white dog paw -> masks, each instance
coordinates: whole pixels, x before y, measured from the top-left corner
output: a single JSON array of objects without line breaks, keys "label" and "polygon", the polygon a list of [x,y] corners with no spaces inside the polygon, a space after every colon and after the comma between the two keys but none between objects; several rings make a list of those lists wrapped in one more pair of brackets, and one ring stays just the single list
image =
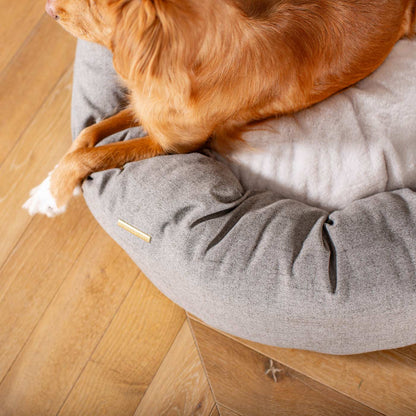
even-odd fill
[{"label": "white dog paw", "polygon": [[55,200],[51,193],[50,188],[50,173],[47,178],[38,186],[32,189],[30,193],[30,197],[22,207],[28,211],[31,216],[38,213],[47,215],[49,217],[53,217],[62,213],[66,211],[66,205],[62,206],[58,208]]}]

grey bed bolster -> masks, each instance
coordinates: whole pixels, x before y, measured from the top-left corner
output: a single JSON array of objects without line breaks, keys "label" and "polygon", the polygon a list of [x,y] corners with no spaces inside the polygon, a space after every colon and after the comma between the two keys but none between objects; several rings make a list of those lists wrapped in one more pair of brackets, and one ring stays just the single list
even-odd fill
[{"label": "grey bed bolster", "polygon": [[[416,344],[416,193],[409,189],[387,192],[354,202],[343,210],[329,213],[269,192],[246,191],[228,167],[203,154],[193,154],[165,156],[128,164],[123,171],[116,169],[93,174],[83,185],[84,196],[92,212],[103,227],[126,251],[154,284],[169,298],[210,325],[235,335],[270,345],[311,350],[334,354],[352,354]],[[80,41],[75,69],[73,104],[73,132],[74,138],[84,126],[112,112],[121,99],[111,74],[111,57],[102,48]],[[152,237],[149,244],[118,225],[120,219]],[[138,130],[132,129],[107,139],[113,141],[137,136]]]},{"label": "grey bed bolster", "polygon": [[[203,155],[192,154],[180,156],[167,156],[130,164],[121,172],[117,170],[94,174],[93,179],[84,183],[84,195],[97,220],[124,249],[158,288],[172,300],[214,327],[245,338],[271,345],[312,350],[336,354],[348,354],[407,345],[416,342],[416,274],[414,260],[416,256],[416,199],[414,191],[406,190],[381,194],[354,203],[345,210],[329,214],[294,201],[281,199],[270,192],[256,193],[243,191],[227,167]],[[153,237],[149,244],[116,225],[119,218]]]}]

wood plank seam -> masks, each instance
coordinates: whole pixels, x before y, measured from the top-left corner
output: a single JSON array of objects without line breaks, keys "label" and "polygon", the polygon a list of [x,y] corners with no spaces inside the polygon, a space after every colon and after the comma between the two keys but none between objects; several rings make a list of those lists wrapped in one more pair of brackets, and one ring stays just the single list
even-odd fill
[{"label": "wood plank seam", "polygon": [[69,416],[76,414],[83,415],[95,414],[120,415],[133,415],[140,401],[160,364],[185,321],[185,314],[183,310],[165,297],[142,273],[136,281],[132,290],[122,305],[116,317],[91,359],[88,365],[60,413]]},{"label": "wood plank seam", "polygon": [[246,416],[248,415],[244,415],[234,409],[232,409],[228,407],[223,404],[221,404],[217,403],[217,405],[218,411],[220,416],[222,416],[220,406],[223,408],[228,410],[236,415],[241,416]]},{"label": "wood plank seam", "polygon": [[[182,327],[181,327],[173,340],[165,356],[158,367],[153,376],[151,381],[149,383],[148,389],[147,389],[142,398],[138,404],[136,409],[138,409],[142,400],[143,400],[146,395],[147,390],[149,389],[153,382],[168,356],[170,352],[178,338]],[[197,345],[195,341],[195,338],[193,333],[192,326],[186,320],[186,322],[190,328],[191,333],[195,344],[197,349],[198,349]],[[211,393],[213,395],[215,403],[215,397],[212,390],[211,386],[207,376],[207,378]],[[203,362],[202,362],[200,354],[198,350],[198,354],[203,367]],[[204,372],[206,376],[206,373],[205,369],[204,367]]]},{"label": "wood plank seam", "polygon": [[[370,406],[366,403],[362,402],[351,396],[344,391],[337,389],[332,386],[321,381],[314,377],[307,374],[300,373],[300,371],[292,366],[287,364],[283,364],[274,358],[266,357],[283,366],[290,368],[294,372],[302,374],[306,377],[326,387],[327,388],[332,390],[352,400],[365,406],[381,415],[388,416],[376,409]],[[229,338],[240,343],[242,345],[253,350],[254,351],[265,356],[264,352],[262,352],[256,348],[249,346],[238,340],[236,340],[232,337],[225,334]]]},{"label": "wood plank seam", "polygon": [[192,324],[191,319],[187,312],[186,311],[186,316],[188,325],[189,325],[194,342],[203,368],[205,374],[207,379],[208,384],[215,402],[218,403],[209,377],[205,365],[196,337],[194,331]]},{"label": "wood plank seam", "polygon": [[[252,346],[246,344],[239,339],[234,338],[234,337],[227,333],[222,331],[220,331],[220,333],[228,338],[233,341],[238,343],[244,347],[248,348],[266,357],[270,360],[274,361],[279,364],[287,367],[296,372],[298,372],[298,370],[286,364],[283,364],[276,360],[267,356],[263,352]],[[216,329],[208,325],[204,322],[198,318],[190,317],[188,316],[189,319],[200,323],[206,327],[210,328],[216,331],[218,331]],[[331,387],[326,385],[318,380],[315,379],[307,375],[304,375],[319,383],[324,385],[329,388],[331,388],[336,391],[336,390]],[[224,407],[227,407],[222,404],[220,404]],[[339,393],[344,394],[343,392],[339,392]]]},{"label": "wood plank seam", "polygon": [[[19,244],[23,238],[26,231],[30,226],[30,225],[33,221],[32,217],[29,222],[20,235],[17,240],[13,247],[12,247],[7,255],[4,260],[2,264],[0,264],[0,275],[1,275],[9,259],[13,254],[17,248]],[[6,290],[5,289],[4,294],[0,299],[0,303],[3,299],[3,298],[6,294],[9,287],[10,286],[8,286]],[[12,283],[13,282],[9,282],[9,285]],[[1,163],[0,166],[1,168]],[[1,385],[1,380],[0,383]]]},{"label": "wood plank seam", "polygon": [[124,302],[128,296],[132,289],[135,283],[142,273],[140,270],[133,280],[128,290],[118,306],[98,340],[94,348],[93,347],[89,356],[85,361],[85,363],[63,401],[56,414],[58,416],[78,382],[84,371],[101,342],[118,313]]},{"label": "wood plank seam", "polygon": [[21,52],[29,41],[33,38],[34,34],[38,28],[41,24],[41,21],[43,17],[44,17],[46,13],[43,13],[28,35],[26,36],[24,40],[20,45],[8,62],[1,71],[0,75],[0,79],[3,75],[8,69],[11,64],[15,59]]},{"label": "wood plank seam", "polygon": [[[250,415],[245,415],[235,410],[225,406],[218,404],[217,405],[219,416],[248,416]],[[226,415],[223,415],[223,412],[226,411]]]},{"label": "wood plank seam", "polygon": [[204,415],[208,416],[216,403],[214,399],[203,368],[188,321],[184,319],[182,325],[159,367],[135,411],[134,416],[140,416],[157,415],[161,414]]},{"label": "wood plank seam", "polygon": [[[380,412],[379,410],[375,409],[367,404],[360,401],[350,396],[344,392],[322,382],[308,375],[302,373],[298,370],[286,364],[283,364],[277,360],[266,355],[261,351],[236,339],[230,335],[222,331],[218,332],[233,341],[238,343],[244,347],[250,349],[255,352],[261,355],[267,359],[275,362],[284,368],[285,367],[289,368],[295,373],[303,375],[305,377],[310,379],[326,388],[331,390],[346,397],[351,400],[362,405],[375,412],[379,415],[388,416],[384,413]],[[193,320],[212,330],[217,331],[216,329],[211,327],[207,325],[202,321],[198,319],[193,319],[187,315],[188,319]],[[203,364],[204,370],[206,373],[206,368],[201,354],[199,348],[198,342],[196,341],[195,342]],[[213,396],[217,404],[222,406],[228,408],[227,406],[216,399],[214,392],[213,391]],[[193,329],[192,324],[190,324],[193,336],[195,340],[196,340]],[[212,390],[211,382],[208,376],[207,377],[211,390]],[[235,412],[237,412],[233,409],[229,409]]]},{"label": "wood plank seam", "polygon": [[210,416],[214,414],[215,410],[220,416],[220,413],[218,407],[216,403],[214,403],[214,404],[210,411]]},{"label": "wood plank seam", "polygon": [[[47,95],[33,117],[29,121],[24,129],[19,136],[16,142],[12,147],[3,161],[0,161],[0,169],[2,168],[3,164],[7,161],[10,154],[12,154],[13,150],[18,144],[24,135],[31,127],[40,111],[44,108],[48,100],[54,92],[57,86],[68,73],[68,72],[72,71],[73,63],[71,63],[65,70],[60,78],[56,82],[51,90],[50,94]],[[11,249],[5,258],[2,264],[0,264],[0,275],[5,265],[23,237],[23,236],[27,229],[30,225],[33,219],[32,218],[27,225],[22,231],[15,244]]]},{"label": "wood plank seam", "polygon": [[37,117],[37,116],[53,94],[57,86],[61,81],[67,74],[68,72],[72,71],[73,66],[75,62],[71,62],[71,64],[64,70],[59,78],[51,88],[50,92],[44,99],[40,105],[37,110],[28,121],[26,125],[13,145],[9,150],[7,154],[1,162],[0,160],[0,170],[3,165],[7,160],[9,156],[20,141],[27,131],[32,125]]},{"label": "wood plank seam", "polygon": [[149,389],[153,382],[155,378],[162,366],[166,358],[171,350],[177,339],[181,330],[182,326],[181,326],[178,331],[169,348],[165,356],[161,361],[159,366],[157,368],[153,375],[153,376],[148,385],[148,387],[144,393],[140,401],[137,403],[136,410],[136,412],[139,407],[141,402],[144,398],[146,395],[147,390]]},{"label": "wood plank seam", "polygon": [[416,357],[415,356],[400,350],[401,349],[395,351],[397,352],[397,353],[402,356],[413,361],[416,361]]},{"label": "wood plank seam", "polygon": [[[13,360],[2,379],[0,381],[0,386],[8,375],[24,349],[32,335],[35,331],[38,326],[38,324],[42,319],[49,307],[56,297],[65,281],[67,277],[70,273],[77,262],[79,257],[81,256],[85,247],[91,239],[94,231],[87,240],[80,251],[78,255],[71,266],[68,270],[60,285],[59,286],[48,304],[43,311],[38,320],[38,322],[32,329]],[[22,238],[23,234],[22,232],[22,236],[19,238]],[[97,228],[98,226],[94,227]],[[0,272],[1,274],[1,269]]]}]

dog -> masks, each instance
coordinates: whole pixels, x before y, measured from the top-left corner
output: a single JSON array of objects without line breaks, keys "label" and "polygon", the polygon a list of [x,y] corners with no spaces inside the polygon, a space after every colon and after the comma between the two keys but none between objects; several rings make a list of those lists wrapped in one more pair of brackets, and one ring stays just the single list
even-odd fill
[{"label": "dog", "polygon": [[[30,214],[41,213],[51,216],[63,213],[68,202],[85,178],[93,172],[114,168],[121,168],[127,163],[165,154],[194,152],[204,146],[209,140],[214,148],[226,153],[242,143],[241,134],[253,123],[271,117],[295,112],[313,105],[361,80],[380,66],[398,40],[415,34],[416,0],[102,0],[47,0],[46,10],[62,27],[77,37],[103,45],[112,51],[114,67],[129,91],[129,106],[117,114],[83,130],[56,167],[38,187],[32,190],[30,199],[24,205]],[[149,135],[143,138],[95,147],[100,140],[114,133],[141,124]]]}]

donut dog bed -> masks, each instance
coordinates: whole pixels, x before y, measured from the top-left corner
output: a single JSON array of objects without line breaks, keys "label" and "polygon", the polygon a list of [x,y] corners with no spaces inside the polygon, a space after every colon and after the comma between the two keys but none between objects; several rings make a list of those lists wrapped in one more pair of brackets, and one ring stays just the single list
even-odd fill
[{"label": "donut dog bed", "polygon": [[[315,106],[296,114],[266,121],[245,136],[250,148],[242,148],[228,161],[209,151],[191,154],[162,156],[127,164],[124,168],[95,173],[83,182],[84,198],[97,221],[130,256],[158,289],[176,303],[212,326],[237,336],[275,346],[310,350],[333,354],[352,354],[416,344],[416,116],[416,41],[402,40],[397,44],[385,63],[367,79]],[[111,54],[100,46],[79,40],[75,62],[72,109],[72,131],[74,139],[83,128],[115,113],[124,104],[124,92],[114,72]],[[145,135],[139,128],[132,128],[108,137],[103,144]]]}]

